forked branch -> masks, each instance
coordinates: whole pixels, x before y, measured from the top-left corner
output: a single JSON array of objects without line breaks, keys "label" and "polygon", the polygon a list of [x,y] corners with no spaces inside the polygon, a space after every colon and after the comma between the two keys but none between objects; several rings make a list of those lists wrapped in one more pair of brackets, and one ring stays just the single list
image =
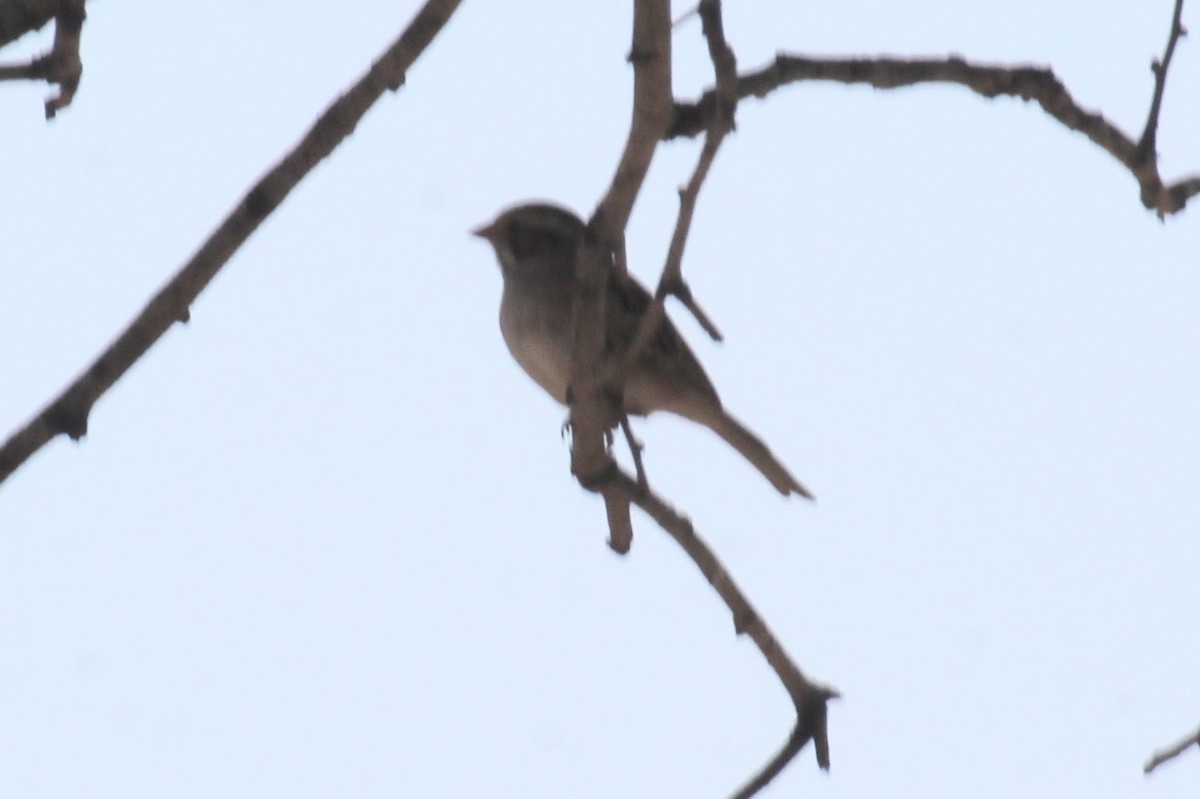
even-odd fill
[{"label": "forked branch", "polygon": [[[1136,141],[1101,114],[1081,107],[1051,69],[1026,65],[1016,66],[976,65],[957,57],[937,59],[854,58],[816,58],[780,53],[772,64],[737,78],[737,97],[764,97],[782,86],[807,81],[826,81],[867,85],[880,89],[893,89],[931,83],[959,84],[984,97],[1010,96],[1037,103],[1044,111],[1066,127],[1083,134],[1128,169],[1139,184],[1142,204],[1162,217],[1179,212],[1200,190],[1200,174],[1188,176],[1166,185],[1159,172],[1156,134],[1167,72],[1177,41],[1186,33],[1181,21],[1183,0],[1176,0],[1171,30],[1162,60],[1154,62],[1155,85],[1146,126]],[[718,89],[709,89],[697,102],[676,104],[674,121],[668,137],[694,136],[707,130],[710,118],[719,112]]]},{"label": "forked branch", "polygon": [[635,479],[616,469],[607,484],[607,490],[638,506],[678,543],[693,561],[731,611],[736,633],[749,636],[784,686],[795,708],[796,722],[784,746],[734,795],[734,799],[748,799],[768,784],[803,748],[809,741],[813,741],[818,765],[828,771],[830,763],[826,708],[828,701],[839,696],[837,689],[810,681],[796,665],[709,547],[696,533],[692,522],[651,491],[642,489]]},{"label": "forked branch", "polygon": [[606,289],[615,254],[621,248],[626,225],[656,150],[671,121],[671,25],[669,0],[636,0],[630,60],[634,69],[634,92],[632,118],[626,144],[610,186],[588,223],[587,234],[577,255],[575,289],[573,300],[574,333],[570,390],[570,423],[572,431],[571,470],[583,486],[603,494],[610,526],[610,546],[620,554],[628,551],[632,534],[628,501],[605,487],[616,465],[605,445],[605,435],[618,421],[621,413],[611,403],[611,394],[602,376],[608,373],[605,315]]},{"label": "forked branch", "polygon": [[697,10],[716,76],[716,111],[709,119],[702,151],[688,184],[680,192],[680,207],[665,263],[652,304],[640,321],[634,340],[610,379],[618,385],[623,384],[625,377],[657,333],[665,316],[665,300],[668,295],[677,296],[714,340],[722,340],[721,333],[696,301],[682,275],[682,259],[700,191],[724,139],[734,129],[737,100],[736,87],[736,58],[725,38],[720,0],[702,0]]},{"label": "forked branch", "polygon": [[[622,244],[625,224],[658,144],[665,138],[671,118],[669,4],[663,0],[637,0],[631,58],[635,71],[634,113],[625,150],[609,190],[592,217],[584,243],[577,254],[574,311],[575,333],[571,382],[572,471],[583,486],[604,496],[610,527],[610,547],[624,554],[630,545],[629,505],[641,506],[685,550],[731,610],[737,634],[749,634],[779,678],[795,705],[796,724],[781,750],[734,795],[738,799],[748,799],[771,781],[811,739],[821,768],[830,767],[825,704],[838,692],[807,680],[689,522],[651,490],[642,470],[639,449],[620,407],[614,407],[613,395],[620,396],[631,362],[652,337],[664,317],[664,300],[669,292],[690,301],[681,273],[682,255],[699,192],[724,137],[733,129],[736,101],[736,60],[724,37],[719,0],[702,0],[699,11],[720,89],[721,112],[711,119],[703,150],[691,179],[681,194],[680,211],[664,271],[651,309],[643,316],[631,348],[618,356],[610,356],[606,348],[605,305],[610,270],[624,271]],[[638,468],[637,480],[622,472],[606,448],[604,433],[619,422],[625,430]]]}]

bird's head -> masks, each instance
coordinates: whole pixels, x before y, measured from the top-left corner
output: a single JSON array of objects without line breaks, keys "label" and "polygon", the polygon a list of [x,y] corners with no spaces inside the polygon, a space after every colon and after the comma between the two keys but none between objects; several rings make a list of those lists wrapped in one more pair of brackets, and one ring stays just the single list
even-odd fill
[{"label": "bird's head", "polygon": [[501,212],[494,220],[471,231],[473,235],[482,238],[492,245],[503,269],[507,271],[520,269],[522,264],[543,263],[559,264],[572,257],[585,232],[585,223],[571,211],[556,205],[538,202],[516,205]]}]

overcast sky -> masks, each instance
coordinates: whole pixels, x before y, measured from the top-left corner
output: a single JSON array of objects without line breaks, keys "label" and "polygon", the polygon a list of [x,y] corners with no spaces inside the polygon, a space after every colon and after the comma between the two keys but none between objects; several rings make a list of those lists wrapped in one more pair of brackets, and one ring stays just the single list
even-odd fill
[{"label": "overcast sky", "polygon": [[[515,200],[549,197],[587,214],[606,188],[628,128],[630,3],[466,2],[396,95],[385,98],[345,144],[283,204],[171,332],[96,407],[84,442],[54,441],[0,488],[0,794],[18,799],[249,797],[724,797],[783,743],[793,719],[785,693],[691,562],[640,514],[628,558],[607,550],[603,506],[570,478],[560,410],[509,360],[496,323],[501,278],[489,248],[466,232]],[[1136,183],[1107,154],[1029,105],[942,86],[895,91],[805,84],[744,105],[701,198],[684,266],[694,291],[728,339],[716,346],[676,307],[672,312],[733,413],[761,434],[820,501],[784,500],[712,434],[679,420],[652,418],[640,425],[652,485],[692,518],[805,672],[845,693],[831,708],[832,773],[819,773],[808,750],[765,792],[765,797],[1195,797],[1200,773],[1196,752],[1143,779],[1144,759],[1200,722],[1197,521],[1200,517],[1200,210],[1161,222],[1139,205]],[[416,3],[89,2],[82,85],[73,105],[49,125],[40,117],[45,86],[0,83],[5,157],[0,193],[0,436],[20,426],[95,357],[268,167],[403,28]],[[945,56],[1052,65],[1080,102],[1135,132],[1143,123],[1173,4],[1167,0],[948,2],[726,3],[726,32],[744,70],[764,64],[779,50],[828,55]],[[662,266],[677,199],[700,145],[685,141],[661,148],[629,229],[630,268],[651,283]],[[1166,178],[1200,170],[1200,49],[1184,39],[1168,89],[1159,140]],[[691,98],[712,80],[698,21],[677,29],[676,94]],[[0,52],[5,61],[44,47],[46,36]]]}]

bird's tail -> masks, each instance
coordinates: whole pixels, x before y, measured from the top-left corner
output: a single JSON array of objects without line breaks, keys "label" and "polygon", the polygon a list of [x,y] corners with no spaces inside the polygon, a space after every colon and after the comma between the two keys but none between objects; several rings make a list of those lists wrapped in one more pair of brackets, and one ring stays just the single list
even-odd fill
[{"label": "bird's tail", "polygon": [[762,440],[727,413],[722,410],[718,418],[703,421],[708,426],[759,470],[768,481],[782,494],[786,496],[795,493],[810,500],[814,499],[812,493],[798,481],[772,453]]}]

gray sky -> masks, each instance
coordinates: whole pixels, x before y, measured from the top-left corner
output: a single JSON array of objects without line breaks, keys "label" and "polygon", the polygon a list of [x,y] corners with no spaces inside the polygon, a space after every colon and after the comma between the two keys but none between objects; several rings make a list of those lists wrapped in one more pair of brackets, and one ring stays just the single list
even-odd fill
[{"label": "gray sky", "polygon": [[[546,3],[467,3],[409,78],[253,237],[178,326],[96,408],[82,446],[58,439],[0,488],[0,791],[11,797],[723,797],[786,738],[791,709],[775,678],[689,561],[642,516],[629,558],[608,552],[602,505],[569,478],[561,411],[510,362],[495,322],[501,281],[490,250],[465,232],[514,200],[546,196],[587,213],[606,187],[627,129],[629,4]],[[641,426],[652,484],[693,519],[805,671],[845,692],[831,712],[833,773],[820,774],[807,751],[764,795],[822,797],[1195,796],[1200,759],[1192,753],[1145,781],[1142,760],[1197,724],[1200,431],[1200,232],[1195,209],[1162,225],[1139,205],[1133,179],[1098,148],[1018,100],[987,101],[953,86],[892,92],[805,84],[744,105],[700,203],[684,271],[728,341],[713,346],[684,313],[672,312],[734,413],[764,436],[820,502],[784,501],[715,436],[678,420],[652,418]],[[83,85],[73,106],[47,127],[40,86],[0,85],[7,161],[0,201],[6,267],[0,297],[0,420],[7,435],[86,365],[194,249],[245,190],[400,30],[416,4],[216,3],[131,2],[89,4]],[[1133,132],[1143,123],[1170,2],[763,2],[726,4],[727,32],[745,70],[782,50],[821,54],[961,55],[981,61],[1050,63],[1080,101]],[[693,141],[661,149],[630,226],[631,268],[652,282],[662,264],[677,197],[699,147]],[[1159,138],[1165,177],[1200,169],[1197,44],[1181,42]],[[689,98],[712,80],[697,22],[677,30],[676,93]]]}]

